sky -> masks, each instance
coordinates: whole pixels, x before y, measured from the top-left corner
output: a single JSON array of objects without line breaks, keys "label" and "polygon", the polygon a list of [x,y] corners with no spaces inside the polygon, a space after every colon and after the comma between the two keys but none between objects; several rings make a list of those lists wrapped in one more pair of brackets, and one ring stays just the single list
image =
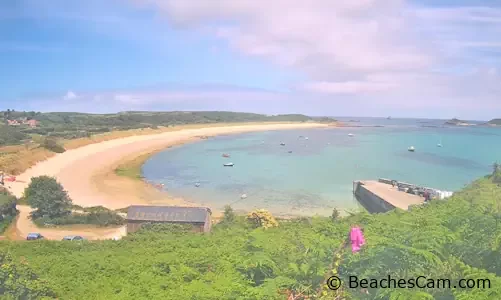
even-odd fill
[{"label": "sky", "polygon": [[320,0],[106,0],[2,0],[0,4],[0,109],[47,111],[74,111],[104,113],[132,110],[229,110],[271,114],[288,113],[328,116],[379,116],[487,120],[501,116],[501,0],[348,0],[344,1]]}]

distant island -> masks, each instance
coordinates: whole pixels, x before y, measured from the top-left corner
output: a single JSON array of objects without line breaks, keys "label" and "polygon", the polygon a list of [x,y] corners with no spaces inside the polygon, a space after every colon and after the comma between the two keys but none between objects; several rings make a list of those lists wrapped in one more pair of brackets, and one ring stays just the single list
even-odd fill
[{"label": "distant island", "polygon": [[501,118],[496,118],[498,119],[493,119],[486,123],[486,125],[493,126],[501,126]]},{"label": "distant island", "polygon": [[492,127],[501,126],[501,118],[496,118],[484,123],[480,123],[476,124],[474,123],[470,123],[467,121],[462,120],[455,118],[445,122],[444,125],[449,126],[484,126],[482,127],[488,126]]},{"label": "distant island", "polygon": [[452,118],[454,119],[449,120],[444,123],[444,125],[455,126],[475,126],[475,124],[468,123],[467,121],[460,120],[456,118]]}]

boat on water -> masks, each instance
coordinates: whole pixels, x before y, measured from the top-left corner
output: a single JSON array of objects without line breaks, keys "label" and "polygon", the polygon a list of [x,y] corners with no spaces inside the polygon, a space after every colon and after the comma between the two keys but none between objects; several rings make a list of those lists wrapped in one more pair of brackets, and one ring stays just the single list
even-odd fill
[{"label": "boat on water", "polygon": [[415,150],[414,146],[412,146],[408,148],[408,151],[411,152],[415,152]]},{"label": "boat on water", "polygon": [[242,199],[246,199],[247,197],[247,195],[246,194],[242,194],[240,198]]},{"label": "boat on water", "polygon": [[194,186],[199,187],[200,185],[200,183],[198,182],[194,184],[196,185]]},{"label": "boat on water", "polygon": [[308,140],[310,138],[306,137],[305,136],[305,140]]},{"label": "boat on water", "polygon": [[388,116],[387,119],[390,120],[391,118],[391,116]]},{"label": "boat on water", "polygon": [[229,158],[230,156],[231,155],[224,153],[226,154],[222,154],[222,157]]},{"label": "boat on water", "polygon": [[353,137],[354,135],[355,134],[349,133],[348,136]]},{"label": "boat on water", "polygon": [[230,162],[231,163],[226,163],[222,166],[229,167],[233,167],[234,165],[234,163]]},{"label": "boat on water", "polygon": [[281,142],[283,143],[280,143],[281,146],[285,146],[285,143]]},{"label": "boat on water", "polygon": [[288,151],[288,153],[292,153],[292,151]]},{"label": "boat on water", "polygon": [[442,140],[440,140],[440,141],[437,145],[437,147],[442,147]]}]

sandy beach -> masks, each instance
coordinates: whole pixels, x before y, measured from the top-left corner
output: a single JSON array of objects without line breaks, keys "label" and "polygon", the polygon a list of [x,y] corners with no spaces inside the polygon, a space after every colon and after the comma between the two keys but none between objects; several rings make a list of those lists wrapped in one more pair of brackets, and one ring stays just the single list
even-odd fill
[{"label": "sandy beach", "polygon": [[212,127],[196,129],[189,129],[142,136],[135,136],[102,142],[85,146],[64,152],[37,164],[17,177],[17,181],[8,183],[8,188],[16,197],[21,197],[31,178],[43,175],[54,176],[65,188],[75,204],[85,207],[101,205],[111,209],[123,208],[135,204],[194,205],[182,199],[177,199],[169,197],[168,193],[156,189],[140,181],[116,175],[114,171],[118,165],[127,160],[131,160],[145,153],[152,153],[158,150],[192,141],[199,140],[201,136],[211,136],[223,134],[232,134],[255,131],[280,130],[304,128],[320,128],[329,126],[325,124],[303,123],[291,124],[259,124],[253,125]]}]

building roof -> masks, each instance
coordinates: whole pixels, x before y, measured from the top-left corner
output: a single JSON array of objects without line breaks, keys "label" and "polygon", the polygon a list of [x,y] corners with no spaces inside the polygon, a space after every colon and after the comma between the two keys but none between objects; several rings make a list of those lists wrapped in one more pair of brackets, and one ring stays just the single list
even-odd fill
[{"label": "building roof", "polygon": [[128,207],[127,220],[146,221],[174,222],[201,223],[205,223],[207,214],[211,214],[210,208],[200,207],[190,207],[168,206],[146,206],[136,205]]}]

